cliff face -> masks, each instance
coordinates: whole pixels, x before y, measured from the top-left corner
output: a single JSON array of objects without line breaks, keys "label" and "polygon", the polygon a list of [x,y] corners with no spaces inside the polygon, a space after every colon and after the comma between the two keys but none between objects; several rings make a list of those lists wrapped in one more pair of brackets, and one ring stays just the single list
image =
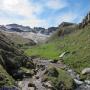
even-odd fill
[{"label": "cliff face", "polygon": [[[0,86],[7,85],[11,86],[10,85],[10,84],[14,84],[14,79],[18,79],[22,78],[23,76],[22,72],[20,70],[21,67],[30,68],[30,69],[34,68],[34,66],[33,62],[20,51],[13,45],[13,42],[12,42],[8,39],[7,38],[5,35],[0,32]],[[19,77],[20,75],[20,78]]]}]

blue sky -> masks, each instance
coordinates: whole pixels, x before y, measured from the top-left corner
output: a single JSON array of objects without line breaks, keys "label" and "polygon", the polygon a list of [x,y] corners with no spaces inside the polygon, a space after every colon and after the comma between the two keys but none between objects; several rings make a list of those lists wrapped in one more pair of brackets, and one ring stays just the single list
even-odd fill
[{"label": "blue sky", "polygon": [[90,0],[0,0],[0,22],[1,26],[3,24],[15,23],[20,24],[27,26],[26,25],[33,27],[35,26],[41,27],[39,26],[47,28],[53,26],[57,26],[62,22],[64,21],[71,22],[79,23],[87,13],[90,9]]}]

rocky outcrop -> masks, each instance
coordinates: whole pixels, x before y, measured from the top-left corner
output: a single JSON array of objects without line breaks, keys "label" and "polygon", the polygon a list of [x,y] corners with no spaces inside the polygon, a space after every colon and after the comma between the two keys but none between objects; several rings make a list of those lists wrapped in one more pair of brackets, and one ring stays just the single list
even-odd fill
[{"label": "rocky outcrop", "polygon": [[26,26],[15,24],[9,24],[5,26],[4,25],[0,25],[0,28],[2,28],[2,30],[12,32],[24,32],[22,33],[27,32],[38,33],[42,34],[47,35],[53,34],[52,33],[57,30],[57,27],[50,27],[46,29],[47,28],[37,27],[31,28],[30,26]]},{"label": "rocky outcrop", "polygon": [[[26,57],[22,52],[23,51],[18,50],[14,45],[12,41],[11,43],[11,39],[10,41],[1,31],[0,34],[0,67],[1,65],[0,71],[0,75],[1,79],[0,82],[0,86],[6,85],[6,83],[7,81],[7,85],[10,85],[11,83],[14,84],[11,82],[15,80],[13,79],[21,79],[23,77],[23,73],[20,68],[23,67],[31,69],[34,68],[34,64],[33,63],[30,59],[31,58]],[[11,78],[12,77],[14,78]],[[6,79],[6,82],[5,81]]]},{"label": "rocky outcrop", "polygon": [[84,75],[85,74],[90,74],[90,68],[86,68],[84,69],[83,69],[81,73]]}]

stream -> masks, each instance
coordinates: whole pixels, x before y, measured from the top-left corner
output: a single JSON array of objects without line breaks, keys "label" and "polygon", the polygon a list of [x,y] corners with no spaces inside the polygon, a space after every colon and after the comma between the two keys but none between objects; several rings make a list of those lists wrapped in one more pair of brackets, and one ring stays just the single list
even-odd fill
[{"label": "stream", "polygon": [[[47,67],[51,66],[50,65],[54,67],[61,68],[67,68],[67,72],[68,72],[75,82],[78,83],[77,86],[78,87],[74,90],[90,90],[90,85],[89,85],[82,81],[80,81],[80,78],[78,74],[75,74],[77,73],[73,71],[73,70],[66,67],[67,66],[61,63],[51,63],[50,61],[46,60],[41,60],[38,58],[32,60],[34,61],[32,62],[36,63],[37,67],[36,65],[36,69],[37,73],[31,78],[25,78],[21,81],[18,82],[18,86],[19,86],[21,90],[51,90],[53,89],[49,89],[43,86],[42,79],[44,77],[42,77],[47,69]],[[32,83],[34,84],[31,84]],[[29,85],[30,84],[32,85]]]}]

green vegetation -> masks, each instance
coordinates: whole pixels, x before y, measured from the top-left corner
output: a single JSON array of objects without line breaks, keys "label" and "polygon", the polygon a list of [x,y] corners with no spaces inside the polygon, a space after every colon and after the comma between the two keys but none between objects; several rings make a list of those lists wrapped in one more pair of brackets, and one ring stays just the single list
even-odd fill
[{"label": "green vegetation", "polygon": [[55,38],[48,43],[41,45],[34,46],[30,48],[25,51],[25,54],[29,56],[38,56],[43,57],[49,59],[56,59],[60,60],[59,55],[60,55],[64,52],[70,52],[69,54],[64,56],[63,59],[64,63],[68,65],[72,68],[73,68],[78,72],[80,73],[83,68],[90,67],[90,26],[86,26],[86,27],[80,30],[77,30],[73,33],[59,37],[54,36],[57,38]]},{"label": "green vegetation", "polygon": [[0,65],[0,87],[5,86],[3,85],[8,86],[13,87],[13,86],[15,83],[14,79],[6,72],[4,68]]},{"label": "green vegetation", "polygon": [[[48,68],[48,73],[44,76],[47,80],[51,81],[51,83],[54,88],[54,90],[73,90],[74,86],[74,81],[73,80],[67,72],[61,69],[51,68],[49,70]],[[58,74],[55,73],[59,72],[58,73]]]}]

